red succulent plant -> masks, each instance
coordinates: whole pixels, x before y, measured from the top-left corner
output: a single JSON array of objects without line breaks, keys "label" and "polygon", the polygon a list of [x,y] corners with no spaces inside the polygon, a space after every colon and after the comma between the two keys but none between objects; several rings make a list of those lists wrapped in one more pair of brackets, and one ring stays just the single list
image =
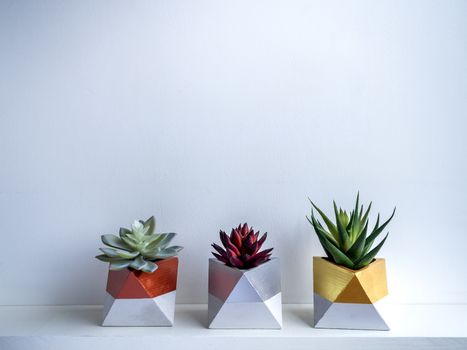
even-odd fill
[{"label": "red succulent plant", "polygon": [[217,252],[212,252],[213,255],[220,261],[224,263],[228,266],[235,267],[241,269],[249,269],[260,265],[270,260],[272,248],[259,251],[267,237],[267,233],[264,233],[259,239],[259,230],[255,233],[253,229],[248,227],[247,223],[244,224],[232,229],[230,236],[221,230],[220,233],[220,239],[224,247],[223,248],[213,242],[212,246]]}]

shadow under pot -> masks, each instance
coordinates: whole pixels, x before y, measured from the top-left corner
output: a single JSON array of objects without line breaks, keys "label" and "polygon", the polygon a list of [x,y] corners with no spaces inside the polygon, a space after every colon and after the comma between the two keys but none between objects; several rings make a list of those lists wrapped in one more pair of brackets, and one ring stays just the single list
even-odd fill
[{"label": "shadow under pot", "polygon": [[272,258],[268,261],[256,267],[244,270],[228,266],[212,257],[209,261],[209,285],[208,308],[209,328],[243,329],[281,329],[282,323],[281,279],[280,272],[280,262],[278,258]]},{"label": "shadow under pot", "polygon": [[102,326],[172,326],[174,321],[178,263],[177,256],[157,261],[158,269],[151,273],[129,269],[128,268],[118,271],[109,270],[106,290],[107,294],[103,314]]},{"label": "shadow under pot", "polygon": [[314,306],[314,328],[323,328],[378,330],[390,330],[381,315],[385,308],[384,297],[388,295],[385,259],[376,259],[368,265],[358,270],[354,270],[336,264],[325,258],[319,257],[313,257]]}]

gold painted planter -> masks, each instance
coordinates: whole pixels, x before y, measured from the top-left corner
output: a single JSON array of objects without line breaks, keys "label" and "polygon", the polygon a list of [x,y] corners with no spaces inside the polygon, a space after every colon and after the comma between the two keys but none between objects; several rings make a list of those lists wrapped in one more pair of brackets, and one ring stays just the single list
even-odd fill
[{"label": "gold painted planter", "polygon": [[388,294],[385,259],[376,259],[369,265],[359,270],[353,270],[335,264],[325,258],[319,257],[313,257],[314,304],[314,327],[319,328],[368,329],[381,330],[389,330],[388,326],[381,316],[380,304],[382,299]]}]

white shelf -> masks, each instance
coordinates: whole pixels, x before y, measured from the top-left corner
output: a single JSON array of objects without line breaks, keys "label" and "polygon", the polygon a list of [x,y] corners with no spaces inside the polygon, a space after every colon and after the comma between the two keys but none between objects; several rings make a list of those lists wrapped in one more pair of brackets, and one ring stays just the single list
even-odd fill
[{"label": "white shelf", "polygon": [[0,349],[4,350],[107,349],[117,350],[142,348],[171,350],[176,349],[215,349],[220,350],[248,348],[265,349],[335,349],[339,346],[347,350],[364,348],[393,349],[467,349],[467,305],[393,305],[387,319],[391,327],[391,331],[367,331],[315,329],[311,327],[312,313],[312,305],[283,305],[283,330],[212,330],[206,328],[207,305],[177,305],[174,327],[165,328],[149,327],[100,327],[102,306],[46,306],[26,307],[8,306],[0,307]]}]

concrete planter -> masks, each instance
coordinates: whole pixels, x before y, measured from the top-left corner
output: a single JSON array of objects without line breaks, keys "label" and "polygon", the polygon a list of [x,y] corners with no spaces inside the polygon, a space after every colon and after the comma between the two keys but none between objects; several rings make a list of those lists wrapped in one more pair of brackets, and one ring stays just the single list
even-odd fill
[{"label": "concrete planter", "polygon": [[209,301],[208,305],[209,323],[209,328],[264,328],[280,329],[282,325],[282,310],[280,264],[279,259],[273,257],[271,260],[253,269],[245,270],[230,267],[215,259],[209,259]]},{"label": "concrete planter", "polygon": [[324,258],[314,256],[313,263],[314,297],[314,328],[331,328],[377,330],[389,330],[388,326],[381,316],[382,299],[388,294],[385,263],[385,259],[376,259],[369,265],[359,270],[353,270],[335,264]]},{"label": "concrete planter", "polygon": [[127,269],[119,271],[109,271],[107,285],[107,298],[104,307],[103,319],[102,326],[172,326],[174,321],[175,302],[178,265],[178,257],[173,257],[166,259],[157,261],[158,269],[152,273],[149,273]]}]

